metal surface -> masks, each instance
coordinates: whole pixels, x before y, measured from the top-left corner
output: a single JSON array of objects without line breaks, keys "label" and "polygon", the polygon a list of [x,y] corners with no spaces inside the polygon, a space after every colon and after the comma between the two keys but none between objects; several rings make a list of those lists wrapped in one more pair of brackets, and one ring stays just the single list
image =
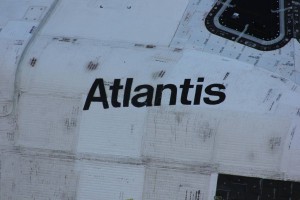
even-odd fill
[{"label": "metal surface", "polygon": [[[114,200],[163,200],[167,199],[188,200],[213,200],[218,192],[218,174],[225,174],[283,181],[300,182],[300,152],[300,44],[294,37],[282,48],[269,51],[261,51],[210,33],[205,26],[205,19],[216,2],[205,0],[154,1],[120,0],[1,0],[0,5],[0,200],[34,199],[83,200],[109,199]],[[94,98],[88,109],[83,109],[93,83],[98,79],[103,81],[92,94]],[[109,107],[105,109],[103,105],[104,100],[98,101],[104,90]],[[225,95],[224,100],[212,105],[206,102],[216,102],[220,93]],[[176,86],[176,101],[171,97],[175,95]],[[132,79],[132,86],[127,82]]]}]

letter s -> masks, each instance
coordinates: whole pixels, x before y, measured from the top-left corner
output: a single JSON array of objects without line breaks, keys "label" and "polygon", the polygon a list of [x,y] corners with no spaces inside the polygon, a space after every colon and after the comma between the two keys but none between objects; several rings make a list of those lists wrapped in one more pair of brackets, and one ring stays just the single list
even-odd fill
[{"label": "letter s", "polygon": [[[219,104],[223,102],[225,100],[226,96],[224,92],[220,91],[222,89],[226,89],[224,85],[220,84],[212,84],[210,85],[205,88],[205,92],[206,94],[211,96],[215,96],[220,97],[216,100],[212,100],[208,97],[204,97],[203,99],[206,104],[213,105]],[[218,91],[211,90],[214,88],[218,88],[220,90]]]}]

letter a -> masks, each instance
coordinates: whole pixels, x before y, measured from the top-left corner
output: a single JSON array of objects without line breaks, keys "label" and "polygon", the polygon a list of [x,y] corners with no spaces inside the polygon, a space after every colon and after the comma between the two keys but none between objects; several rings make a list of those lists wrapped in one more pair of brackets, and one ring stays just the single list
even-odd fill
[{"label": "letter a", "polygon": [[[102,78],[100,79],[96,79],[93,84],[88,94],[83,110],[89,110],[89,109],[91,102],[102,102],[103,104],[103,108],[105,109],[109,108],[108,101],[107,102],[107,97],[104,85],[104,82]],[[94,96],[97,88],[99,88],[100,97],[96,97]]]}]

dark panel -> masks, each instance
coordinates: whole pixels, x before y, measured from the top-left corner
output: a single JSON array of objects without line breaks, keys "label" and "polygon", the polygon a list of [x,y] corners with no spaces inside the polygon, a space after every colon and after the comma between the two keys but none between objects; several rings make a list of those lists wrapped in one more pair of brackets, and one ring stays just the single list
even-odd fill
[{"label": "dark panel", "polygon": [[224,11],[219,18],[220,23],[224,26],[242,32],[245,28],[246,24],[248,27],[245,33],[261,39],[270,40],[277,38],[279,35],[279,12],[275,12],[279,7],[279,1],[273,0],[261,0],[259,6],[257,5],[255,0],[232,0],[231,3],[232,7],[228,7]]},{"label": "dark panel", "polygon": [[205,19],[205,24],[208,30],[212,33],[230,40],[232,40],[259,50],[267,51],[280,48],[287,44],[293,37],[300,41],[299,37],[300,33],[299,21],[300,17],[299,12],[300,5],[297,1],[289,0],[218,0]]},{"label": "dark panel", "polygon": [[215,200],[300,200],[300,183],[296,182],[265,179],[249,177],[239,176],[220,174],[218,180]]}]

